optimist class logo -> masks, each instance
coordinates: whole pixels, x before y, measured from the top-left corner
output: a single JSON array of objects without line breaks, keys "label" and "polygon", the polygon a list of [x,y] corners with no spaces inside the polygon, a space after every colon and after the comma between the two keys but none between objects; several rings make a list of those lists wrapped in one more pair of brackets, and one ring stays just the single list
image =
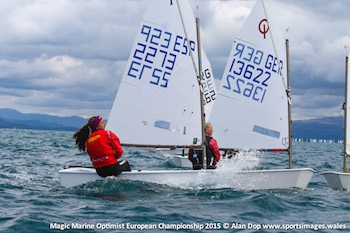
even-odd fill
[{"label": "optimist class logo", "polygon": [[268,19],[262,19],[259,23],[259,24],[258,28],[260,33],[264,35],[264,39],[266,39],[266,35],[269,30],[269,26],[267,20]]}]

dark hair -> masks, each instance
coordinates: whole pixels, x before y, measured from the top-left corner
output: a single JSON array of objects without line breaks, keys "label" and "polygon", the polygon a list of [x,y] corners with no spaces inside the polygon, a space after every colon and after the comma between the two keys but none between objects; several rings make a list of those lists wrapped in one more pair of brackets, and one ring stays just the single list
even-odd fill
[{"label": "dark hair", "polygon": [[75,140],[77,146],[80,151],[86,151],[86,142],[90,134],[90,129],[88,125],[98,116],[94,116],[89,119],[87,124],[83,125],[73,136],[73,137]]}]

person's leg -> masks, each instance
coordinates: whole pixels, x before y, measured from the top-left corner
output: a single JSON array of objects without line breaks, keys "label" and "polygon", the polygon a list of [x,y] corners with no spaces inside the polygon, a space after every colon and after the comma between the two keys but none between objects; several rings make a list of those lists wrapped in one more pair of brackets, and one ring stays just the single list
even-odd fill
[{"label": "person's leg", "polygon": [[98,175],[104,177],[111,176],[115,176],[119,175],[122,171],[131,171],[129,163],[125,160],[121,160],[123,161],[120,161],[116,164],[115,164],[101,168],[97,168],[96,171]]},{"label": "person's leg", "polygon": [[123,160],[118,162],[119,166],[120,172],[125,171],[131,171],[130,166],[128,162],[129,161]]},{"label": "person's leg", "polygon": [[119,164],[114,164],[112,165],[100,168],[96,168],[96,171],[98,175],[104,177],[111,176],[115,176],[121,173],[121,170]]}]

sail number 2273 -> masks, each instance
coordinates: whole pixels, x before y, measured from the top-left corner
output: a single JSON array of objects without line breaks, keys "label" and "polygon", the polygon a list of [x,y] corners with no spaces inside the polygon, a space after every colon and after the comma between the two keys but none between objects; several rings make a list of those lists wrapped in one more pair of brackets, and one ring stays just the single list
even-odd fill
[{"label": "sail number 2273", "polygon": [[189,41],[181,35],[177,35],[159,28],[144,24],[141,27],[139,34],[137,43],[135,44],[132,58],[127,75],[133,78],[140,79],[146,79],[149,83],[160,87],[167,88],[170,82],[173,70],[175,69],[179,57],[184,56],[190,56],[190,50],[194,51],[195,47],[195,41]]}]

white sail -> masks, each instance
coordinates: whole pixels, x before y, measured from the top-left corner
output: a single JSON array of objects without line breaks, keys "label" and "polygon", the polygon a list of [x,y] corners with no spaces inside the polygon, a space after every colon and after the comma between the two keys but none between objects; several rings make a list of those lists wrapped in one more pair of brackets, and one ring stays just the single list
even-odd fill
[{"label": "white sail", "polygon": [[349,88],[350,83],[349,81],[350,73],[349,75],[350,69],[349,59],[350,53],[346,58],[346,78],[345,97],[346,101],[345,106],[346,107],[345,112],[346,110],[345,117],[345,122],[344,120],[345,125],[345,129],[344,142],[346,146],[344,147],[345,149],[345,154],[349,155],[350,153],[350,113],[349,109],[350,107],[350,102],[349,104],[350,98],[350,86]]},{"label": "white sail", "polygon": [[[198,72],[197,39],[195,18],[191,8],[187,1],[163,0],[158,0],[152,2],[142,19],[118,92],[107,122],[107,128],[117,133],[123,144],[169,146],[197,144],[201,144],[201,129],[200,92],[197,78]],[[202,60],[204,76],[202,80],[203,85],[206,116],[209,117],[211,108],[216,94],[216,89],[209,61],[202,48]]]},{"label": "white sail", "polygon": [[236,38],[234,38],[231,52],[218,90],[218,94],[210,119],[214,127],[214,137],[216,137],[220,148],[233,148],[240,149],[244,148],[255,149],[286,149],[288,146],[288,101],[286,91],[287,71],[285,40],[280,30],[273,20],[270,14],[266,14],[266,10],[262,1],[258,0]]}]

